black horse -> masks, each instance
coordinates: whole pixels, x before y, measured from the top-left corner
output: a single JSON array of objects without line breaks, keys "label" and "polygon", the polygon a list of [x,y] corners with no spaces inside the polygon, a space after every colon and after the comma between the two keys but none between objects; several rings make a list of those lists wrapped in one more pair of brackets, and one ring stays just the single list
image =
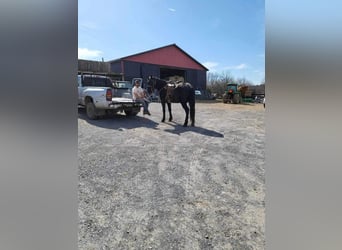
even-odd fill
[{"label": "black horse", "polygon": [[[182,106],[185,111],[186,115],[185,120],[183,125],[185,128],[188,124],[189,112],[190,110],[190,116],[191,126],[195,126],[195,91],[191,84],[187,83],[171,84],[164,80],[154,77],[150,76],[148,80],[148,88],[152,94],[156,90],[158,90],[162,107],[163,115],[162,122],[165,122],[165,104],[167,104],[169,112],[169,121],[172,121],[171,102],[177,103],[181,103]],[[189,103],[189,108],[187,104],[187,103]]]}]

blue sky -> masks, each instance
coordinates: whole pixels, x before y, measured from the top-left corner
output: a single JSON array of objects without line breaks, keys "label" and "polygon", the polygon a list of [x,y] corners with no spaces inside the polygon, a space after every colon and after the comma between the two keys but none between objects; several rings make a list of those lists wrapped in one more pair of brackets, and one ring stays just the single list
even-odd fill
[{"label": "blue sky", "polygon": [[263,0],[142,0],[99,0],[95,1],[85,0],[78,0],[78,54],[80,59],[103,60],[107,61],[152,49],[175,43],[211,71],[216,73],[229,72],[234,77],[239,78],[244,77],[255,84],[259,84],[265,78],[265,5]]}]

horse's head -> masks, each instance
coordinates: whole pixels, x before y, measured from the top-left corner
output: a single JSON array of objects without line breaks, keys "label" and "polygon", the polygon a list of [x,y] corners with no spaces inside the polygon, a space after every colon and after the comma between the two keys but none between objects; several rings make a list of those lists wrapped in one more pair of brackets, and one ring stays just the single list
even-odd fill
[{"label": "horse's head", "polygon": [[156,90],[160,91],[163,87],[167,84],[166,81],[163,80],[153,76],[149,76],[148,78],[147,85],[151,91],[152,93]]},{"label": "horse's head", "polygon": [[147,79],[147,85],[148,87],[152,87],[154,84],[154,80],[153,76],[149,76]]},{"label": "horse's head", "polygon": [[156,88],[156,80],[153,76],[149,76],[147,80],[147,89],[149,94],[150,94],[151,96],[152,92],[153,94]]}]

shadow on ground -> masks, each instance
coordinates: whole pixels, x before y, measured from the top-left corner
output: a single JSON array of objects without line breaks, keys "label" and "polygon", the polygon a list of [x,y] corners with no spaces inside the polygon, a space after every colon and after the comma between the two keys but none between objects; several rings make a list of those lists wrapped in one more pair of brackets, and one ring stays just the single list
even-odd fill
[{"label": "shadow on ground", "polygon": [[180,124],[174,123],[167,123],[170,125],[174,127],[174,129],[165,129],[164,131],[174,134],[181,135],[182,133],[189,132],[189,131],[192,132],[207,136],[214,137],[223,138],[224,136],[223,134],[215,131],[200,127],[196,127],[187,126],[189,127],[184,127]]},{"label": "shadow on ground", "polygon": [[[103,128],[116,130],[121,129],[131,129],[143,127],[158,130],[160,130],[156,127],[160,124],[156,122],[149,119],[149,117],[133,116],[127,116],[124,114],[107,115],[97,120],[91,120],[86,116],[85,109],[79,107],[78,112],[78,118],[83,120],[92,125]],[[187,126],[189,127],[184,127],[180,124],[173,122],[166,123],[174,128],[172,129],[166,129],[162,131],[174,134],[179,135],[186,132],[192,132],[200,134],[206,136],[222,138],[224,137],[224,135],[215,131],[200,127],[195,127]]]},{"label": "shadow on ground", "polygon": [[78,112],[78,118],[82,119],[88,123],[98,127],[117,130],[120,129],[131,129],[143,127],[147,128],[156,129],[157,129],[158,123],[155,122],[151,120],[147,117],[135,116],[127,116],[124,114],[107,115],[97,120],[91,120],[86,116],[85,109],[79,107]]}]

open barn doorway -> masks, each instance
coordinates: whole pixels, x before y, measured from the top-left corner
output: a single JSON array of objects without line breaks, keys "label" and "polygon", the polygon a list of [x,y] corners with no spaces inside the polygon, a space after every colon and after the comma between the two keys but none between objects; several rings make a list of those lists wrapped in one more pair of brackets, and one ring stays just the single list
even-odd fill
[{"label": "open barn doorway", "polygon": [[181,78],[178,80],[182,80],[185,81],[186,77],[185,74],[185,70],[170,68],[160,68],[160,77],[161,79],[170,80],[170,78],[172,78],[176,76],[176,78]]}]

